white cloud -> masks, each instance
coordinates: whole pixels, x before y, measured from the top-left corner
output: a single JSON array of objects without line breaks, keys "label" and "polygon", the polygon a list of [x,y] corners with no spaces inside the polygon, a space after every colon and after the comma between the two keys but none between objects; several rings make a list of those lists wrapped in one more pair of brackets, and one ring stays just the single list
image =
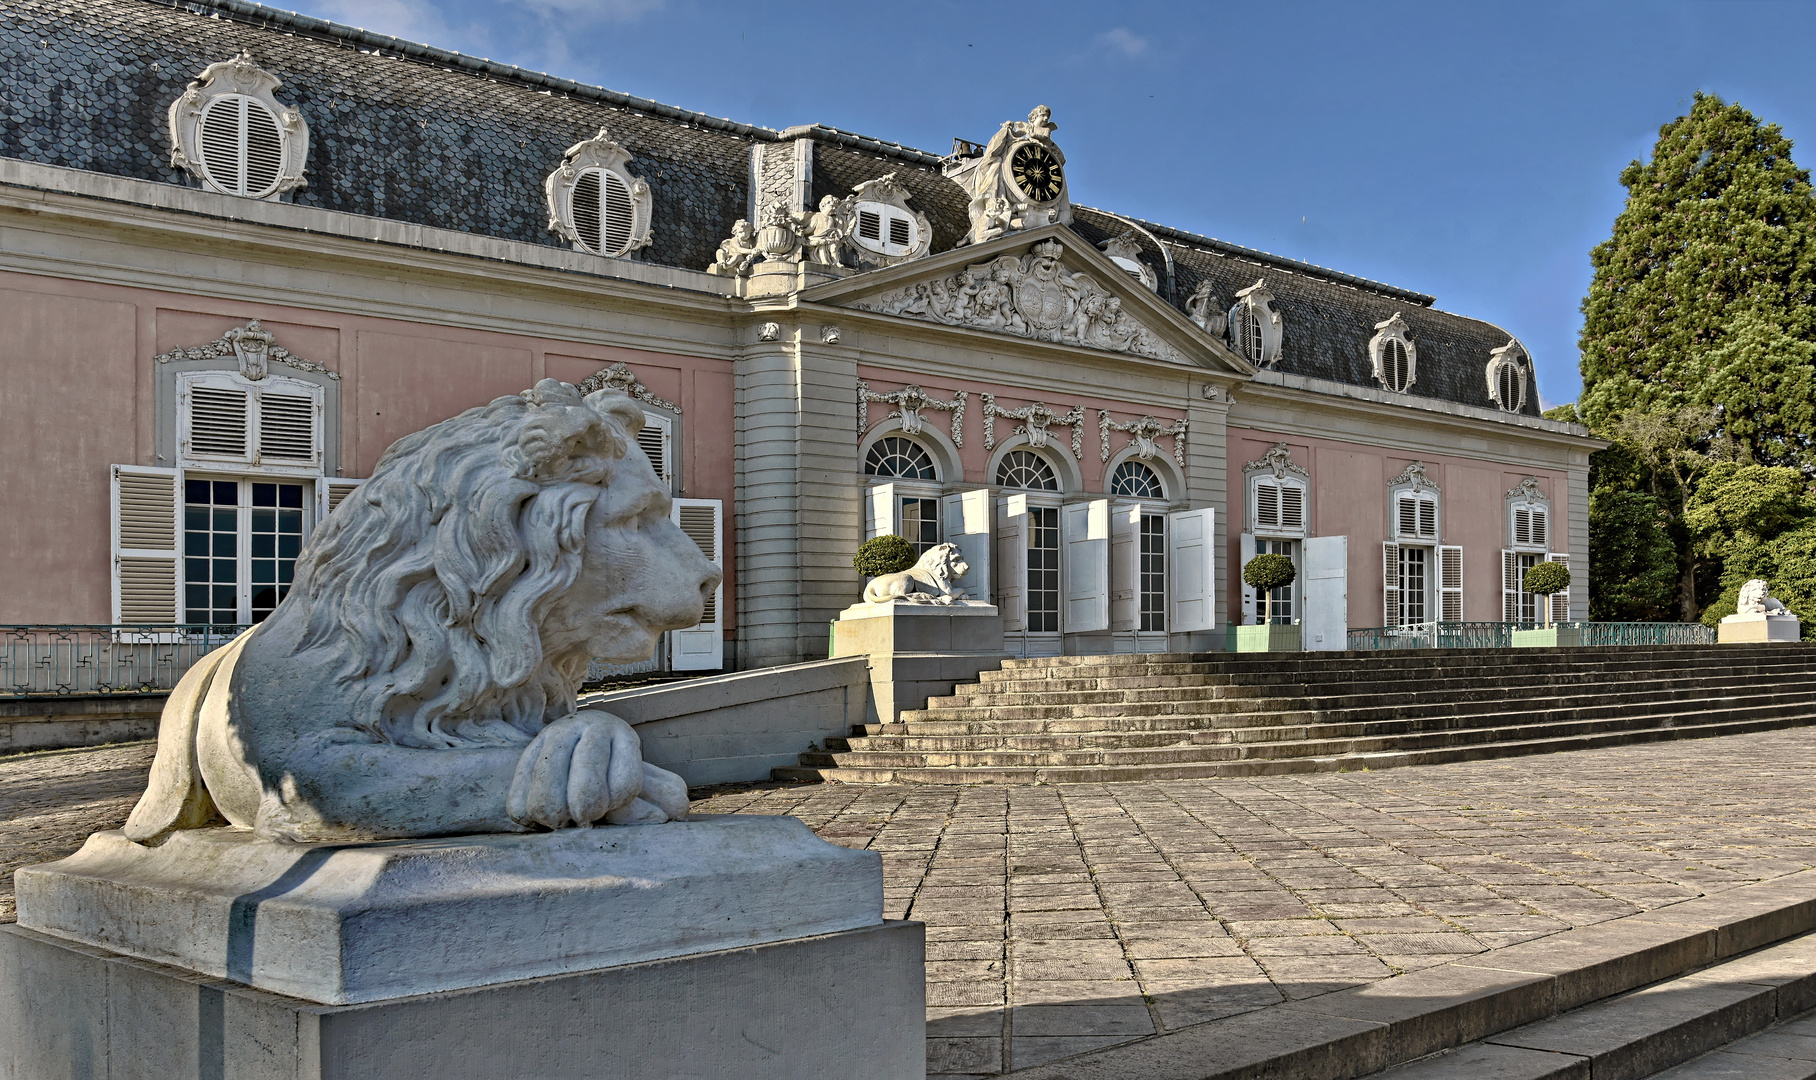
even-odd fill
[{"label": "white cloud", "polygon": [[312,12],[323,18],[380,34],[446,47],[452,33],[435,5],[427,0],[318,0],[312,7]]},{"label": "white cloud", "polygon": [[1128,57],[1138,56],[1147,49],[1148,41],[1125,28],[1118,27],[1098,36],[1099,40]]}]

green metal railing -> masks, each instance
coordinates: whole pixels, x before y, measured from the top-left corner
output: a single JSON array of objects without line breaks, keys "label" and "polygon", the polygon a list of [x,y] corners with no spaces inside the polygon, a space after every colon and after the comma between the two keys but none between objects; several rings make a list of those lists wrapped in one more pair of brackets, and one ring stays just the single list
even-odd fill
[{"label": "green metal railing", "polygon": [[246,627],[184,624],[78,625],[0,625],[0,696],[17,697],[169,692],[199,658],[228,643]]},{"label": "green metal railing", "polygon": [[[1514,631],[1540,629],[1537,622],[1430,622],[1396,627],[1361,628],[1348,630],[1347,647],[1351,650],[1427,649],[1432,648],[1511,648]],[[1563,622],[1556,627],[1581,630],[1583,646],[1638,645],[1689,645],[1712,644],[1716,641],[1715,631],[1699,623]]]}]

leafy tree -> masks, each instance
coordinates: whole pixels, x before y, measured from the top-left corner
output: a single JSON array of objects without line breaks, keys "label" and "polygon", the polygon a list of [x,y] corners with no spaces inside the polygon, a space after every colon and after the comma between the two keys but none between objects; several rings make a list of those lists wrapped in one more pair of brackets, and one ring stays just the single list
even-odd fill
[{"label": "leafy tree", "polygon": [[854,557],[853,564],[858,573],[867,577],[873,577],[907,570],[915,564],[916,558],[913,546],[904,538],[898,535],[886,534],[872,538],[860,546]]},{"label": "leafy tree", "polygon": [[[1523,591],[1547,598],[1568,588],[1571,581],[1570,571],[1563,564],[1546,560],[1527,569],[1522,582]],[[1550,625],[1550,604],[1544,601],[1541,605],[1545,615],[1544,624]]]},{"label": "leafy tree", "polygon": [[1673,600],[1678,580],[1677,547],[1670,534],[1670,520],[1655,496],[1643,491],[1621,490],[1611,485],[1596,489],[1590,497],[1590,593],[1593,619],[1609,621],[1669,621],[1675,617]]},{"label": "leafy tree", "polygon": [[1243,569],[1243,580],[1253,588],[1264,592],[1291,584],[1296,578],[1296,569],[1290,557],[1275,553],[1262,553],[1252,557]]},{"label": "leafy tree", "polygon": [[1703,621],[1711,626],[1734,611],[1739,588],[1750,578],[1764,578],[1773,592],[1795,612],[1811,612],[1805,637],[1816,635],[1816,495],[1801,470],[1726,462],[1710,466],[1687,505],[1684,519],[1701,551],[1722,563],[1721,594],[1703,614]]},{"label": "leafy tree", "polygon": [[1806,436],[1810,430],[1812,343],[1816,341],[1816,204],[1808,173],[1791,162],[1791,144],[1777,125],[1763,124],[1746,109],[1699,92],[1688,114],[1662,127],[1650,163],[1632,162],[1620,176],[1629,196],[1610,239],[1593,250],[1594,278],[1582,306],[1585,321],[1580,340],[1584,394],[1579,406],[1584,419],[1598,431],[1636,412],[1673,417],[1686,409],[1709,409],[1718,422],[1706,435],[1731,438],[1741,461],[1816,467]]}]

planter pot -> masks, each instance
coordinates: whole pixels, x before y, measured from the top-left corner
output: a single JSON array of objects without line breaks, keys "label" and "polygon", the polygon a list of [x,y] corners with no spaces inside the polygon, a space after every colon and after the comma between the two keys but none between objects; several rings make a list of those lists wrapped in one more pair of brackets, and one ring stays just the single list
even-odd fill
[{"label": "planter pot", "polygon": [[1547,647],[1582,647],[1582,628],[1574,626],[1556,626],[1548,628],[1529,630],[1516,630],[1512,632],[1512,646],[1518,648]]},{"label": "planter pot", "polygon": [[1297,625],[1269,625],[1243,625],[1235,627],[1235,652],[1302,652],[1301,626]]}]

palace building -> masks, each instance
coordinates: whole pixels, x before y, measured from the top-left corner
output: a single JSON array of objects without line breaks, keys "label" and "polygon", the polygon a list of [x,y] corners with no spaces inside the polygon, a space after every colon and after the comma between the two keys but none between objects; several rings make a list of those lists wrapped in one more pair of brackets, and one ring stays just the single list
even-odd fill
[{"label": "palace building", "polygon": [[[852,554],[867,537],[896,532],[918,548],[957,543],[972,568],[962,585],[1001,609],[1009,651],[1023,654],[1222,649],[1231,624],[1298,623],[1306,649],[1343,649],[1350,628],[1541,618],[1519,580],[1539,560],[1568,562],[1577,583],[1551,599],[1552,618],[1586,619],[1588,432],[1540,416],[1532,361],[1513,331],[1439,309],[1432,297],[1073,202],[1060,126],[1043,106],[943,155],[826,127],[762,128],[234,0],[13,0],[0,8],[0,404],[13,467],[0,491],[0,533],[11,572],[0,623],[220,624],[257,622],[285,594],[295,553],[398,437],[546,378],[633,394],[646,413],[641,446],[673,490],[675,519],[726,572],[702,626],[669,634],[659,664],[678,669],[749,668],[826,657],[829,622],[860,596]],[[1300,571],[1294,584],[1257,595],[1240,571],[1260,551],[1288,555]]]}]

